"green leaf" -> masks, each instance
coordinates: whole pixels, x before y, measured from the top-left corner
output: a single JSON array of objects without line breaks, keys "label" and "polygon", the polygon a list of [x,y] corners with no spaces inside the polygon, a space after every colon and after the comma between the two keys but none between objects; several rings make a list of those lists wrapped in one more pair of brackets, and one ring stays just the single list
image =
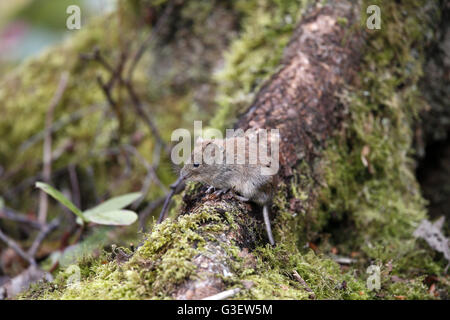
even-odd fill
[{"label": "green leaf", "polygon": [[129,205],[135,201],[143,195],[138,192],[136,193],[131,193],[116,197],[110,199],[98,205],[83,212],[83,214],[87,219],[91,220],[90,217],[99,213],[119,210]]},{"label": "green leaf", "polygon": [[86,221],[86,219],[80,209],[79,209],[68,199],[60,192],[49,185],[45,183],[41,182],[36,182],[35,186],[48,194],[63,205],[67,207],[69,209],[80,218],[85,221]]},{"label": "green leaf", "polygon": [[135,222],[138,218],[136,213],[132,211],[126,210],[117,210],[113,211],[101,211],[91,212],[89,218],[90,221],[98,224],[109,225],[117,225],[115,226],[124,225],[129,225]]}]

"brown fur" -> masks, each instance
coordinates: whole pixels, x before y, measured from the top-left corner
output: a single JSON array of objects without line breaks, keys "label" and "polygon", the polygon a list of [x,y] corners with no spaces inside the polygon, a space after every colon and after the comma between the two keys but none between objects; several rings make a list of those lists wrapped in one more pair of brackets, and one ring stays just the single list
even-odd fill
[{"label": "brown fur", "polygon": [[[195,146],[189,162],[185,164],[180,173],[188,180],[201,182],[219,189],[232,189],[247,198],[261,205],[269,203],[273,195],[274,176],[261,175],[261,169],[264,165],[268,167],[270,164],[262,164],[258,158],[256,164],[250,164],[250,153],[257,154],[257,146],[250,145],[248,135],[241,137],[234,137],[225,139],[203,140]],[[234,139],[234,164],[226,164],[226,152],[227,143],[230,139]],[[237,164],[237,154],[239,143],[245,144],[245,164]],[[202,156],[209,153],[212,157],[222,158],[222,163],[215,162],[210,164],[206,163]],[[198,163],[199,167],[194,167],[195,159],[203,159]]]}]

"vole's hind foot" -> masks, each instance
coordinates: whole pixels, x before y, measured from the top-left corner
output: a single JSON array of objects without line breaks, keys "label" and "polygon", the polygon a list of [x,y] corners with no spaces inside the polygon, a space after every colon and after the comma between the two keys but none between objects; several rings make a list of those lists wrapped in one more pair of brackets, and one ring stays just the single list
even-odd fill
[{"label": "vole's hind foot", "polygon": [[251,199],[244,197],[240,196],[234,193],[233,192],[233,197],[240,201],[245,202],[251,201],[249,200]]},{"label": "vole's hind foot", "polygon": [[228,188],[224,188],[226,189],[221,189],[214,192],[213,194],[218,197],[219,196],[223,194],[227,194],[225,193],[229,192],[230,189]]},{"label": "vole's hind foot", "polygon": [[263,215],[266,231],[269,241],[272,246],[275,246],[275,243],[272,232],[271,227],[269,215],[269,210],[267,205],[264,205],[263,208]]},{"label": "vole's hind foot", "polygon": [[236,199],[243,202],[247,202],[251,200],[250,199],[239,195],[237,194],[236,193],[232,188],[231,191],[231,195]]}]

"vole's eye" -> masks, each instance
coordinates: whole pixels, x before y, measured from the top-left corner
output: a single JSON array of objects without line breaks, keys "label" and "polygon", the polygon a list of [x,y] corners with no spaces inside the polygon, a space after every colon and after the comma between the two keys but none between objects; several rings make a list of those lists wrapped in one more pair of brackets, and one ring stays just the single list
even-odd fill
[{"label": "vole's eye", "polygon": [[200,166],[199,165],[198,163],[194,163],[193,166],[194,167],[196,168]]}]

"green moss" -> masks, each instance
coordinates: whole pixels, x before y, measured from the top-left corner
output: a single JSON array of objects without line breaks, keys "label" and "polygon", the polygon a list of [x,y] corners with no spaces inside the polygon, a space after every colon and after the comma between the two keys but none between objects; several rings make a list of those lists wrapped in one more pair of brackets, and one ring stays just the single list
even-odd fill
[{"label": "green moss", "polygon": [[170,298],[169,294],[174,287],[189,277],[196,277],[196,266],[192,263],[193,257],[204,251],[205,237],[209,240],[229,229],[228,223],[233,224],[235,213],[232,207],[223,201],[220,211],[217,207],[212,208],[206,204],[197,208],[189,215],[179,217],[175,223],[170,219],[166,219],[163,223],[155,227],[144,243],[127,262],[120,263],[116,260],[102,258],[93,260],[86,259],[79,262],[82,277],[80,283],[69,286],[67,282],[68,276],[63,272],[59,273],[55,283],[49,284],[41,284],[22,296],[23,299],[31,298],[48,299],[132,299],[155,298]]},{"label": "green moss", "polygon": [[346,26],[348,25],[348,21],[347,18],[343,17],[339,17],[337,20],[338,24],[340,24],[342,26]]},{"label": "green moss", "polygon": [[[256,299],[310,299],[314,297],[318,299],[367,299],[368,295],[363,292],[365,285],[363,281],[357,280],[349,273],[341,273],[339,266],[333,261],[325,257],[316,255],[313,251],[305,252],[294,251],[279,244],[275,249],[268,247],[259,247],[253,254],[253,258],[256,262],[254,268],[250,270],[242,276],[240,280],[251,281],[253,286],[235,298]],[[294,271],[297,272],[307,285],[307,288],[294,277]]]},{"label": "green moss", "polygon": [[[60,271],[54,283],[40,284],[19,298],[26,299],[139,299],[147,298],[160,299],[170,298],[170,292],[187,278],[201,277],[192,261],[198,254],[205,253],[206,240],[212,242],[232,228],[244,227],[248,220],[239,217],[232,202],[221,202],[211,207],[206,203],[194,209],[191,214],[179,217],[175,222],[169,219],[156,227],[143,244],[128,261],[120,263],[109,256],[97,259],[85,259],[79,262],[81,273],[81,282],[68,286],[68,274]],[[233,243],[224,247],[230,258],[225,263],[231,267],[230,271],[232,275],[223,278],[228,287],[243,287],[243,281],[252,283],[251,287],[242,291],[236,298],[257,299],[264,298],[309,299],[311,294],[293,275],[294,270],[302,277],[317,298],[337,299],[348,298],[368,298],[367,294],[361,292],[364,285],[363,281],[353,278],[350,273],[342,273],[338,265],[328,258],[316,255],[313,251],[299,252],[295,244],[285,241],[273,250],[260,235],[246,235],[250,237],[257,237],[259,246],[250,253],[242,255],[242,250]]]},{"label": "green moss", "polygon": [[[370,1],[382,8],[382,29],[370,32],[357,84],[342,95],[341,100],[348,111],[349,117],[344,133],[331,144],[325,152],[326,187],[322,193],[320,210],[317,214],[321,216],[333,216],[334,222],[338,224],[331,232],[341,252],[348,255],[352,250],[364,251],[366,261],[375,260],[382,264],[392,261],[395,274],[411,279],[408,285],[401,283],[391,284],[385,288],[384,297],[398,295],[409,298],[430,297],[420,279],[423,275],[443,272],[444,263],[433,259],[434,253],[419,246],[412,234],[420,221],[426,217],[425,202],[421,195],[419,186],[415,178],[412,156],[413,125],[419,113],[425,106],[418,88],[418,82],[421,77],[426,37],[438,20],[438,4],[421,1]],[[363,15],[362,24],[367,19]]]}]

